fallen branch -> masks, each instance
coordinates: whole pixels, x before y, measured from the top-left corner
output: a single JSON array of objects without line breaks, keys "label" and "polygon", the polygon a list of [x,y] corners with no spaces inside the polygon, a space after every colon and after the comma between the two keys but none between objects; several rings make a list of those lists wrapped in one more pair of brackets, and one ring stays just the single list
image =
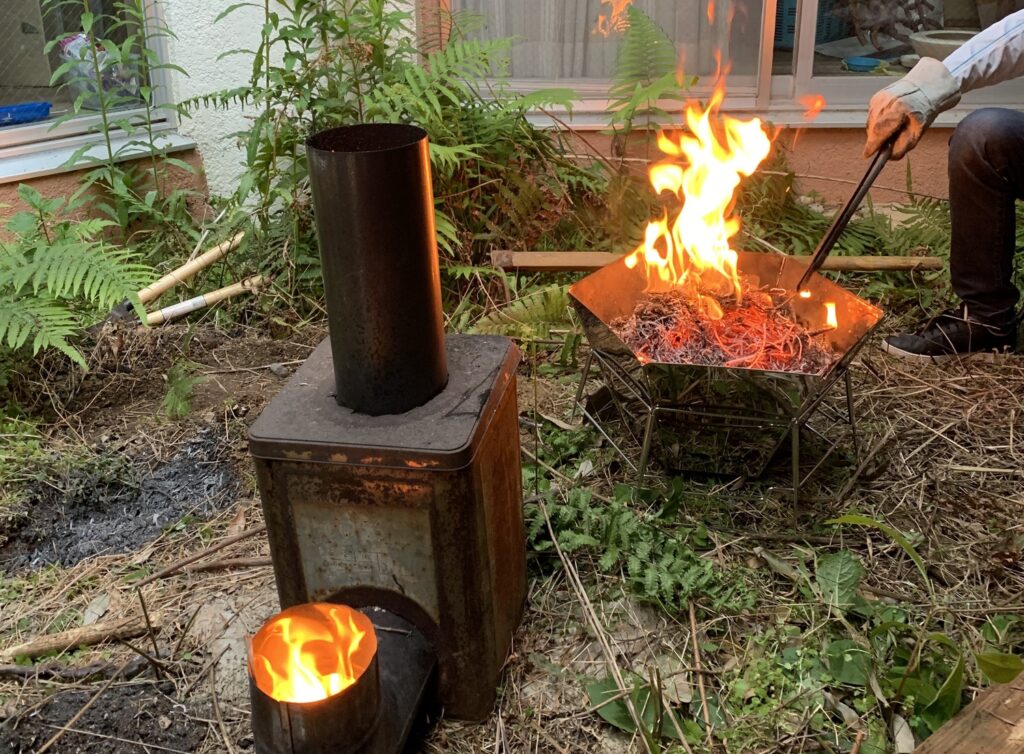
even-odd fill
[{"label": "fallen branch", "polygon": [[268,557],[253,557],[249,558],[233,558],[211,561],[204,563],[198,563],[184,567],[184,572],[190,573],[232,569],[237,568],[264,567],[272,565],[272,559]]},{"label": "fallen branch", "polygon": [[[491,266],[504,270],[516,270],[526,272],[557,272],[597,270],[619,259],[623,255],[607,252],[585,251],[522,251],[496,250],[491,252]],[[934,257],[920,256],[832,256],[825,259],[822,270],[845,271],[890,271],[939,270],[943,268],[943,260]],[[810,258],[787,255],[787,258],[799,262],[807,262]]]},{"label": "fallen branch", "polygon": [[211,554],[238,542],[262,533],[266,530],[266,525],[261,525],[228,537],[213,545],[199,552],[175,562],[139,582],[137,588],[143,587],[153,582],[174,574],[191,564]]},{"label": "fallen branch", "polygon": [[43,665],[0,665],[0,679],[15,680],[21,679],[63,681],[81,681],[89,679],[105,679],[124,668],[119,677],[127,680],[139,676],[150,664],[145,657],[135,657],[127,666],[105,661],[100,661],[78,666],[67,666],[54,663]]},{"label": "fallen branch", "polygon": [[10,660],[19,657],[32,658],[51,653],[57,653],[82,646],[92,646],[107,642],[136,638],[147,634],[150,630],[157,631],[161,626],[159,616],[154,615],[150,625],[138,615],[111,621],[100,622],[53,634],[41,636],[29,641],[9,648],[0,653],[0,659]]}]

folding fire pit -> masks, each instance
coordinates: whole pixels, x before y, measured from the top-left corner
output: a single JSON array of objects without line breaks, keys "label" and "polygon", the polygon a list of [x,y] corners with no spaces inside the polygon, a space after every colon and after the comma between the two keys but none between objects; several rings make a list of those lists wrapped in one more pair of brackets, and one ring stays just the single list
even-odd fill
[{"label": "folding fire pit", "polygon": [[[411,125],[369,125],[335,129],[313,136],[308,151],[331,334],[295,373],[254,424],[250,438],[281,605],[305,615],[314,639],[282,660],[280,648],[294,638],[287,609],[253,640],[253,725],[256,754],[397,753],[403,749],[414,719],[426,707],[442,707],[448,718],[484,719],[493,707],[500,674],[524,606],[526,585],[516,373],[521,353],[507,337],[443,335],[427,134]],[[260,648],[279,652],[266,661],[295,669],[304,661],[313,667],[304,672],[321,680],[339,665],[332,645],[347,631],[317,617],[312,603],[359,607],[363,652],[372,640],[377,651],[364,656],[344,688],[311,702],[268,693],[261,682]]]},{"label": "folding fire pit", "polygon": [[[638,464],[633,462],[593,410],[586,413],[642,478],[655,449],[668,467],[683,471],[758,477],[789,436],[792,449],[792,488],[795,500],[805,480],[819,468],[840,443],[834,426],[847,425],[856,450],[857,437],[848,365],[881,318],[883,312],[818,274],[812,278],[807,299],[794,294],[805,267],[782,256],[740,251],[737,266],[739,274],[751,281],[751,288],[765,287],[794,292],[785,307],[785,313],[811,331],[824,331],[821,336],[835,355],[835,362],[822,374],[770,371],[751,368],[660,363],[642,358],[616,335],[610,323],[631,314],[650,283],[643,270],[617,260],[573,285],[569,292],[591,347],[576,400],[581,406],[586,383],[595,360],[612,399],[614,414],[641,448]],[[817,432],[810,420],[816,416],[830,421],[826,450],[807,475],[801,472],[801,431]],[[838,411],[824,402],[840,382],[846,388],[845,410]],[[834,302],[839,326],[828,330],[825,301]]]}]

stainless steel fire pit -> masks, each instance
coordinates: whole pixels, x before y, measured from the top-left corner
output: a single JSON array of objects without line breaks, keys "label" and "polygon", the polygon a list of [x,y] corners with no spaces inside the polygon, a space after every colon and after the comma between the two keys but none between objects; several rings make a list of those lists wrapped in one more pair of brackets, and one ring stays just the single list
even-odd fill
[{"label": "stainless steel fire pit", "polygon": [[[677,470],[758,478],[788,437],[792,445],[793,495],[798,498],[800,487],[839,445],[837,426],[847,426],[856,452],[858,445],[848,368],[854,356],[883,316],[882,311],[818,274],[811,279],[809,299],[793,296],[786,305],[788,315],[812,332],[827,327],[825,301],[834,302],[839,326],[821,335],[836,355],[835,363],[823,374],[769,371],[750,368],[657,363],[643,360],[616,335],[609,323],[632,313],[649,281],[640,267],[632,269],[618,260],[577,282],[569,292],[591,347],[576,401],[642,479],[653,451],[667,467]],[[794,292],[805,267],[781,255],[739,252],[738,271],[759,285]],[[585,386],[596,361],[611,401],[611,413],[640,448],[639,461],[624,450],[623,438],[606,429],[608,415],[583,407]],[[800,432],[817,432],[829,444],[826,452],[806,475],[801,471]],[[825,401],[841,384],[846,392],[844,408],[838,409]],[[814,427],[812,417],[829,425],[824,430]]]}]

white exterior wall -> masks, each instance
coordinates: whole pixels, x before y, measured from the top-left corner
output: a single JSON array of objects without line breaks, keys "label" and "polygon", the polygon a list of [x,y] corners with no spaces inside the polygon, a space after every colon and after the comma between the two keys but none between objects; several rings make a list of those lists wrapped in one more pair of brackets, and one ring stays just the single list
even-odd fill
[{"label": "white exterior wall", "polygon": [[[236,48],[257,49],[264,15],[260,8],[242,7],[215,24],[216,17],[236,0],[161,0],[160,5],[165,22],[177,38],[167,40],[169,61],[182,67],[189,76],[170,70],[172,101],[179,102],[215,91],[237,87],[246,83],[251,77],[252,56],[241,54],[218,59],[222,53]],[[202,108],[195,110],[190,118],[180,119],[178,131],[196,142],[203,160],[211,195],[227,195],[235,191],[244,163],[244,152],[233,134],[248,129],[247,111],[234,103],[226,109]]]}]

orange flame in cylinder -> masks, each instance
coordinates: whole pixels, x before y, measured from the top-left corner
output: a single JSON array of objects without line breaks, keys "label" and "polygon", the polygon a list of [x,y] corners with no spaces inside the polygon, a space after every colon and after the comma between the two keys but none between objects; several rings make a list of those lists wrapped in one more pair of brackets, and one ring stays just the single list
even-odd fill
[{"label": "orange flame in cylinder", "polygon": [[648,290],[677,286],[691,286],[699,300],[711,307],[712,317],[717,304],[699,295],[698,288],[722,295],[732,290],[739,300],[742,294],[737,269],[737,254],[730,246],[730,240],[740,230],[740,222],[732,213],[734,196],[742,177],[750,176],[770,153],[771,142],[759,118],[745,121],[720,114],[725,92],[720,80],[706,108],[693,101],[686,103],[685,114],[688,131],[671,136],[663,132],[658,134],[658,147],[670,158],[651,166],[649,173],[651,184],[658,193],[669,191],[683,204],[674,218],[665,217],[647,225],[644,243],[624,259],[630,270],[642,263]]},{"label": "orange flame in cylinder", "polygon": [[377,647],[376,637],[370,618],[344,605],[314,603],[295,606],[280,613],[265,624],[252,639],[250,646],[250,668],[257,686],[261,691],[277,701],[296,703],[316,702],[334,696],[355,683],[373,660]]}]

